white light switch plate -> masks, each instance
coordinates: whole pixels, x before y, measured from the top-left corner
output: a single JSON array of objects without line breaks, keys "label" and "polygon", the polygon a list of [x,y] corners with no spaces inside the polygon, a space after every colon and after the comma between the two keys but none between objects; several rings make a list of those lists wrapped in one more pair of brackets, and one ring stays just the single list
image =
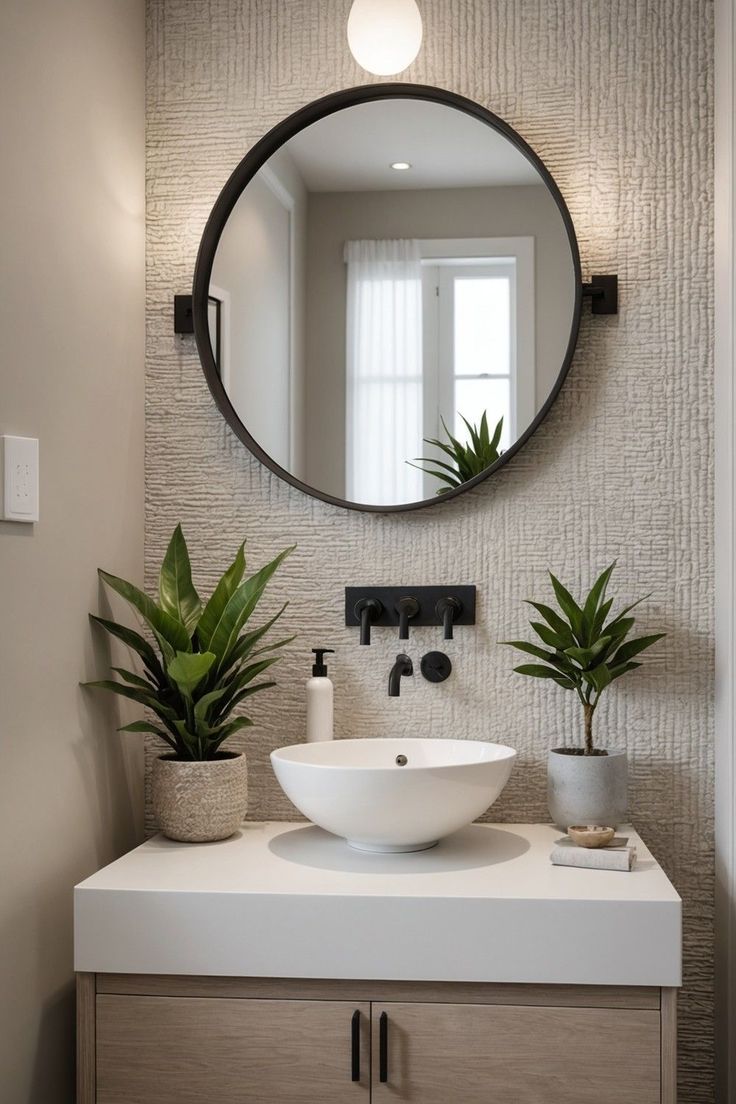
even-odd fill
[{"label": "white light switch plate", "polygon": [[0,438],[0,457],[2,461],[2,487],[3,493],[0,512],[0,516],[3,520],[32,523],[39,520],[39,444],[38,439],[5,435]]}]

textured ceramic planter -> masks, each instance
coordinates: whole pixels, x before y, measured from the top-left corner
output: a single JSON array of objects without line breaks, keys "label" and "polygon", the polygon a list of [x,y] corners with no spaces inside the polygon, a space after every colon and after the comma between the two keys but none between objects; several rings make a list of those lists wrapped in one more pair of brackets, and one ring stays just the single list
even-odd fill
[{"label": "textured ceramic planter", "polygon": [[237,831],[244,818],[247,808],[247,768],[245,754],[222,753],[219,758],[209,761],[182,761],[166,755],[154,760],[152,775],[152,803],[155,816],[162,832],[171,839],[186,842],[209,842],[227,838]]},{"label": "textured ceramic planter", "polygon": [[548,806],[554,823],[565,832],[570,825],[596,824],[604,826],[617,827],[626,821],[628,808],[627,781],[627,758],[625,750],[609,750],[607,755],[588,756],[565,753],[563,749],[554,749],[549,753],[548,768]]}]

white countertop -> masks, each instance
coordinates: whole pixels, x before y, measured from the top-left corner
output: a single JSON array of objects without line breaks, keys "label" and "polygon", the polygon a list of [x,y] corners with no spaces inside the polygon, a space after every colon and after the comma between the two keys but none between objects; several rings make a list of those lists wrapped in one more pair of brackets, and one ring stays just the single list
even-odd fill
[{"label": "white countertop", "polygon": [[681,900],[662,870],[633,829],[621,830],[638,848],[638,863],[631,873],[552,867],[548,855],[560,832],[550,825],[471,825],[425,852],[384,856],[352,850],[344,841],[306,823],[246,823],[238,835],[216,844],[179,844],[157,836],[81,883],[75,890],[75,967],[77,971],[235,976],[676,986],[680,985]]}]

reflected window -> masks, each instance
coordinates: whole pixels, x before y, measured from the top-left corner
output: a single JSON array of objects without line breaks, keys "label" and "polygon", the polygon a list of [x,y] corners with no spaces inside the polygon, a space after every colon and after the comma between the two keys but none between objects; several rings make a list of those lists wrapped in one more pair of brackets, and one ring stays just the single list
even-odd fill
[{"label": "reflected window", "polygon": [[434,476],[411,465],[419,457],[433,456],[437,450],[426,439],[446,439],[443,424],[464,444],[469,436],[464,420],[478,426],[485,411],[492,436],[499,419],[504,419],[500,448],[507,449],[532,420],[535,410],[533,239],[480,239],[356,241],[346,243],[347,281],[347,364],[346,485],[349,499],[385,504],[414,501],[434,495],[442,485]]}]

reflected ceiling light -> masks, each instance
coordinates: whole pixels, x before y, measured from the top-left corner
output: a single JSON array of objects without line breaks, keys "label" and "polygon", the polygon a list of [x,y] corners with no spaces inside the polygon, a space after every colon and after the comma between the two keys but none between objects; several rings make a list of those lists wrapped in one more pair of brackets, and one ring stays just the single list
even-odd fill
[{"label": "reflected ceiling light", "polygon": [[420,49],[422,38],[422,19],[415,0],[354,0],[348,17],[347,36],[350,49],[357,62],[368,72],[382,76],[396,75],[408,67],[415,59]]},{"label": "reflected ceiling light", "polygon": [[391,168],[398,171],[404,171],[408,170],[412,167],[411,163],[403,161],[397,161],[390,164]]}]

